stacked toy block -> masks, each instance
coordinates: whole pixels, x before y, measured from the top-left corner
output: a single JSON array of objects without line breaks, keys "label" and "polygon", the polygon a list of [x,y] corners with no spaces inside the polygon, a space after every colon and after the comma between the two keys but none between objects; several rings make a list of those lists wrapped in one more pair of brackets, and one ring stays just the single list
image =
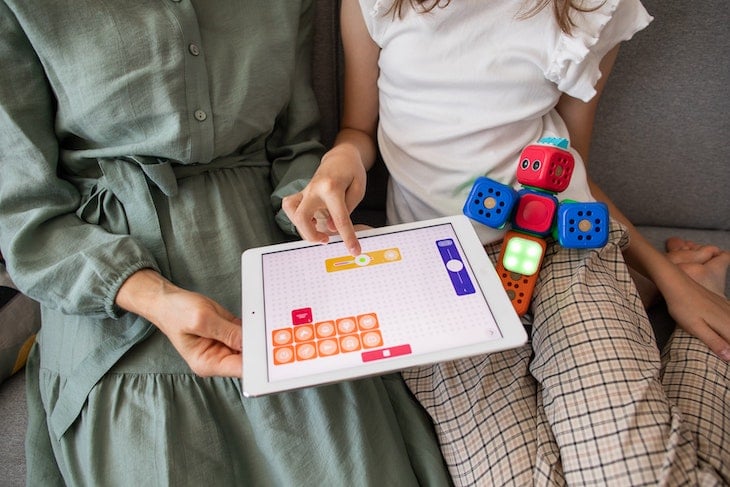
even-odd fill
[{"label": "stacked toy block", "polygon": [[556,195],[568,187],[575,164],[566,139],[546,138],[523,149],[517,171],[517,180],[523,188],[518,191],[511,187],[486,177],[480,177],[475,181],[463,209],[465,215],[482,224],[498,229],[503,228],[509,223],[512,229],[506,233],[496,268],[517,313],[522,316],[528,311],[532,295],[547,246],[546,237],[552,235],[559,244],[566,248],[597,248],[605,245],[608,238],[608,208],[603,202],[592,202],[560,201]]}]

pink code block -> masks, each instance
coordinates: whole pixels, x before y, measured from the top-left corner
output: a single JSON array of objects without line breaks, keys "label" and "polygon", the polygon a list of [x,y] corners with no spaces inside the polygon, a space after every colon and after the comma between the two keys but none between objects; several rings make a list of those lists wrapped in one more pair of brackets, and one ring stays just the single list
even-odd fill
[{"label": "pink code block", "polygon": [[312,317],[312,312],[311,308],[307,307],[307,308],[296,309],[292,311],[292,324],[294,325],[309,324],[313,322]]},{"label": "pink code block", "polygon": [[364,352],[362,354],[362,358],[363,362],[367,362],[411,354],[412,352],[410,345],[406,344],[397,346]]}]

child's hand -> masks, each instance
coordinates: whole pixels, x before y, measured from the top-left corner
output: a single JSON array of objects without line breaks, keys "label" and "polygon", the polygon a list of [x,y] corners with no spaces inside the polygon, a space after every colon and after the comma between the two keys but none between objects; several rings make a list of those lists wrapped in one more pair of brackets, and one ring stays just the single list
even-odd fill
[{"label": "child's hand", "polygon": [[709,290],[681,272],[682,282],[677,282],[678,292],[664,295],[670,313],[679,326],[705,343],[710,349],[724,360],[730,362],[730,301],[723,296]]},{"label": "child's hand", "polygon": [[349,252],[355,257],[362,252],[350,216],[351,212],[365,195],[366,172],[362,163],[351,154],[346,153],[346,149],[335,149],[326,154],[309,184],[300,192],[284,198],[282,207],[303,238],[308,241],[326,243],[331,235],[338,232]]}]

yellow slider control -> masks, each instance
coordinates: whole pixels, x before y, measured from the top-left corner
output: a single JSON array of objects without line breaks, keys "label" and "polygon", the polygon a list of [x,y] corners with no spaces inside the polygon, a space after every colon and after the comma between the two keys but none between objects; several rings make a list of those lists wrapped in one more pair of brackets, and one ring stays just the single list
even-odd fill
[{"label": "yellow slider control", "polygon": [[390,248],[388,249],[378,250],[364,253],[354,258],[350,255],[328,259],[325,262],[327,272],[333,272],[352,269],[386,263],[395,262],[401,260],[401,254],[398,248]]}]

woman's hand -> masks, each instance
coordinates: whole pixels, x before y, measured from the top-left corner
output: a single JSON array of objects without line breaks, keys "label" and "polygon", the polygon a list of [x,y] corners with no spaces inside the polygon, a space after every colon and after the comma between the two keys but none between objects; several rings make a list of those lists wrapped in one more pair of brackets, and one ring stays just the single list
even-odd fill
[{"label": "woman's hand", "polygon": [[241,320],[213,300],[202,295],[179,288],[151,269],[143,269],[131,275],[121,287],[116,299],[117,304],[124,309],[137,314],[149,320],[163,332],[193,371],[200,376],[213,376],[242,377],[242,339]]},{"label": "woman's hand", "polygon": [[343,144],[325,154],[319,167],[309,184],[300,192],[284,198],[282,207],[303,238],[312,242],[326,243],[331,235],[337,233],[341,236],[346,247],[354,257],[362,252],[355,233],[355,228],[350,218],[350,214],[355,207],[364,197],[366,184],[366,171],[357,151]]}]

